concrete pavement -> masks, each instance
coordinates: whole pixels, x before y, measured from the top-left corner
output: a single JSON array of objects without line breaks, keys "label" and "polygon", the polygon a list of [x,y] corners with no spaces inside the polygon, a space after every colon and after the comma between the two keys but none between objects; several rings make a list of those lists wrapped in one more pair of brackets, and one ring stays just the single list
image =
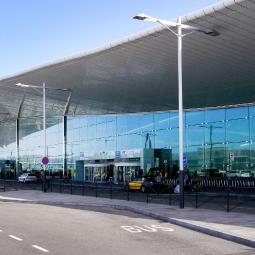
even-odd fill
[{"label": "concrete pavement", "polygon": [[232,212],[227,213],[222,211],[189,208],[181,209],[177,207],[157,204],[150,204],[138,202],[112,199],[64,194],[54,193],[44,193],[40,191],[28,190],[22,190],[18,191],[12,191],[1,193],[0,201],[11,202],[29,203],[50,204],[54,205],[87,206],[109,207],[113,208],[127,210],[138,213],[181,226],[204,233],[217,237],[232,241],[255,248],[255,218],[253,214],[249,214]]}]

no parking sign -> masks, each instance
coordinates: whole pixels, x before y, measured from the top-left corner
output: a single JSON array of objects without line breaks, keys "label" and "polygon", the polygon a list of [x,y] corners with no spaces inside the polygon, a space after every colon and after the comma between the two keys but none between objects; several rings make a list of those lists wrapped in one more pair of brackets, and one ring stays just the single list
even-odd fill
[{"label": "no parking sign", "polygon": [[49,160],[47,156],[45,156],[46,157],[43,157],[41,162],[43,163],[41,164],[47,165],[49,162]]}]

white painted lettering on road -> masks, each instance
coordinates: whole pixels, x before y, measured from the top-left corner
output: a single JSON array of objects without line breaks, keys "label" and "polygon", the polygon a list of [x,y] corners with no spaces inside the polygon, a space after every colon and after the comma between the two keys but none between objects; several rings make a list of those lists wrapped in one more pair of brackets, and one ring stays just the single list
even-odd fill
[{"label": "white painted lettering on road", "polygon": [[32,247],[46,253],[50,251],[37,245],[32,245]]},{"label": "white painted lettering on road", "polygon": [[140,229],[138,229],[133,226],[120,226],[121,228],[131,233],[140,233],[143,231]]},{"label": "white painted lettering on road", "polygon": [[18,241],[21,241],[24,240],[18,237],[13,235],[9,235],[9,237]]},{"label": "white painted lettering on road", "polygon": [[159,225],[151,225],[151,227],[162,230],[163,231],[167,231],[171,232],[175,230],[172,228],[166,227]]},{"label": "white painted lettering on road", "polygon": [[170,232],[174,231],[174,229],[169,227],[165,227],[160,225],[149,225],[151,226],[144,225],[140,226],[134,225],[132,226],[119,226],[123,229],[131,233],[135,233],[150,232],[158,232],[159,230],[163,231]]},{"label": "white painted lettering on road", "polygon": [[134,227],[142,230],[142,231],[149,232],[157,232],[157,229],[144,225],[142,225],[142,227],[135,225],[134,226]]}]

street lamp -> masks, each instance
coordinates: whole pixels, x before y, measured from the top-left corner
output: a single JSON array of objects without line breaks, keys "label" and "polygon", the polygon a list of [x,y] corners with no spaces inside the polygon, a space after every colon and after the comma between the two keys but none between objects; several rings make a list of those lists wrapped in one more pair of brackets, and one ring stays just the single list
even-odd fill
[{"label": "street lamp", "polygon": [[[16,86],[26,88],[38,88],[43,90],[43,124],[44,142],[44,154],[43,158],[47,157],[47,145],[46,126],[46,89],[56,90],[63,91],[67,91],[71,93],[72,92],[71,89],[67,89],[49,88],[45,86],[45,84],[44,82],[42,86],[26,84],[21,83],[17,83]],[[47,191],[46,184],[46,165],[43,161],[43,173],[44,171],[43,180],[43,191],[45,192]]]},{"label": "street lamp", "polygon": [[[194,26],[186,25],[187,24],[182,24],[182,20],[181,15],[178,19],[178,22],[171,21],[159,19],[149,16],[145,14],[140,14],[133,17],[133,18],[138,20],[151,22],[158,23],[167,29],[172,33],[177,36],[178,40],[178,101],[179,123],[179,165],[180,179],[179,177],[180,185],[180,208],[184,208],[184,179],[183,156],[183,99],[182,76],[182,37],[190,34],[194,32],[200,32],[206,35],[216,36],[220,34],[215,30],[206,29]],[[182,30],[187,30],[187,32],[183,34]],[[177,33],[172,29],[177,28]]]}]

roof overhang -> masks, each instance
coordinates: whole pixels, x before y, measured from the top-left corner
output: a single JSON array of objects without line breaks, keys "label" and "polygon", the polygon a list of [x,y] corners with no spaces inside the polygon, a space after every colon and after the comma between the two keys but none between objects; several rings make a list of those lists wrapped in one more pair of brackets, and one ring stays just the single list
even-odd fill
[{"label": "roof overhang", "polygon": [[[21,113],[21,117],[33,116],[41,113],[41,105],[37,105],[41,94],[37,91],[14,87],[17,82],[40,85],[45,82],[47,87],[62,88],[70,88],[73,92],[71,103],[68,114],[92,114],[125,113],[176,110],[178,106],[177,53],[177,38],[166,29],[159,27],[127,38],[103,48],[98,49],[54,62],[14,75],[2,78],[0,82],[0,108],[4,113],[16,118],[24,93],[26,93],[26,98]],[[255,0],[229,0],[190,14],[182,18],[183,23],[219,31],[220,36],[215,37],[207,36],[201,33],[195,33],[183,38],[183,78],[184,108],[188,109],[240,104],[254,102],[255,88],[255,29]],[[64,106],[68,97],[66,93],[49,92],[47,98],[51,106],[60,114],[64,111]]]}]

